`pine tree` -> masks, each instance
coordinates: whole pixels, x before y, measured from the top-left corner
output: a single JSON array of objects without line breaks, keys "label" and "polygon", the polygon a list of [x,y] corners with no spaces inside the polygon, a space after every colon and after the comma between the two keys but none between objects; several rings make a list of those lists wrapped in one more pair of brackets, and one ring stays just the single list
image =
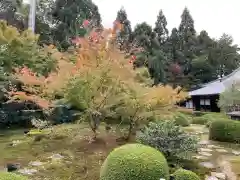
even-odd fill
[{"label": "pine tree", "polygon": [[185,59],[182,65],[183,65],[183,69],[184,75],[187,75],[190,71],[192,58],[193,60],[195,57],[197,41],[195,28],[194,27],[194,21],[188,9],[186,8],[185,8],[181,16],[181,21],[178,32],[179,32],[180,40],[180,49],[183,53],[185,57],[183,58]]},{"label": "pine tree", "polygon": [[[189,10],[185,7],[181,16],[181,22],[179,28],[179,32],[182,37],[187,38],[187,37],[189,34],[193,35],[197,34],[196,33],[194,25],[194,21],[191,15]],[[184,40],[186,40],[185,38]]]},{"label": "pine tree", "polygon": [[155,31],[158,40],[161,46],[162,45],[167,41],[167,40],[169,32],[166,26],[167,26],[167,21],[165,15],[164,15],[162,10],[160,10],[158,15],[157,20],[155,24],[154,33]]},{"label": "pine tree", "polygon": [[121,50],[126,49],[124,50],[129,50],[129,44],[131,40],[131,36],[132,32],[131,24],[127,17],[127,14],[124,8],[123,7],[118,11],[116,20],[120,23],[122,24],[122,28],[119,34],[118,35],[117,40],[120,46],[120,48]]}]

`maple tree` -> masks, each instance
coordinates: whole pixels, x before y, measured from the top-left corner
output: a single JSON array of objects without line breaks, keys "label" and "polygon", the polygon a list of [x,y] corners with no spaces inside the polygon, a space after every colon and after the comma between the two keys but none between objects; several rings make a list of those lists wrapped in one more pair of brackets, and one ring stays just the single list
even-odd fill
[{"label": "maple tree", "polygon": [[45,46],[44,51],[48,54],[50,58],[56,61],[56,70],[49,73],[45,76],[35,72],[27,66],[23,66],[15,69],[14,77],[23,82],[23,89],[22,93],[13,88],[9,93],[12,100],[21,100],[19,101],[29,100],[34,102],[44,109],[49,109],[57,96],[59,96],[69,103],[80,109],[84,109],[85,114],[84,118],[88,121],[96,139],[97,128],[101,118],[112,111],[112,107],[118,105],[119,109],[113,110],[123,117],[131,117],[129,123],[129,131],[128,140],[138,123],[140,123],[144,116],[145,111],[150,113],[155,109],[162,109],[172,107],[176,102],[185,98],[187,95],[178,88],[174,89],[169,86],[164,86],[160,85],[155,87],[149,87],[136,81],[137,72],[133,70],[133,63],[136,59],[135,55],[131,56],[130,62],[124,58],[124,54],[120,53],[115,44],[115,40],[122,27],[120,23],[115,21],[112,29],[105,29],[101,30],[88,28],[88,20],[83,22],[83,26],[88,30],[85,37],[74,37],[71,42],[75,45],[71,50],[64,52],[59,52],[53,45]]}]

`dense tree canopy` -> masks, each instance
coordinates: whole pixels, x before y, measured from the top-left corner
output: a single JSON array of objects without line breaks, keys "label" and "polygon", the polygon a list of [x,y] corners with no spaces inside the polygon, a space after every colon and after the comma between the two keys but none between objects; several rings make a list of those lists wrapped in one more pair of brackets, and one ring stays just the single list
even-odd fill
[{"label": "dense tree canopy", "polygon": [[[238,46],[234,45],[232,37],[227,34],[223,34],[219,39],[214,39],[209,36],[207,31],[196,32],[194,22],[194,20],[189,9],[185,7],[181,15],[181,20],[179,26],[169,30],[167,27],[168,22],[161,8],[156,16],[157,17],[153,28],[146,22],[139,22],[132,31],[130,19],[129,21],[126,10],[122,7],[116,14],[116,21],[121,24],[121,30],[117,35],[116,39],[120,49],[132,55],[136,55],[136,60],[133,67],[139,67],[144,66],[148,67],[149,72],[154,80],[154,84],[165,83],[175,86],[179,85],[189,89],[193,88],[200,84],[205,83],[230,73],[239,66],[240,58]],[[82,26],[84,19],[89,21],[88,28],[98,27],[102,29],[101,21],[101,17],[97,6],[90,0],[67,1],[63,0],[41,0],[37,1],[36,26],[36,33],[40,35],[39,40],[39,44],[54,44],[65,51],[71,44],[71,38],[85,35],[86,31]],[[27,28],[27,18],[30,7],[21,0],[0,0],[0,18],[5,20],[10,24],[16,26],[19,30],[23,30]],[[141,51],[136,51],[136,49],[141,49]]]},{"label": "dense tree canopy", "polygon": [[[181,16],[181,21],[178,28],[173,28],[170,34],[167,28],[167,19],[164,15],[162,10],[160,10],[153,30],[146,22],[141,23],[136,26],[133,32],[134,41],[139,46],[143,47],[145,51],[144,56],[138,56],[137,62],[138,66],[143,64],[148,66],[150,73],[154,79],[154,83],[168,83],[174,86],[180,85],[188,89],[194,88],[199,85],[221,77],[230,73],[238,67],[240,61],[239,48],[235,45],[233,45],[233,40],[231,36],[224,34],[218,39],[211,39],[206,31],[202,30],[198,35],[195,29],[193,17],[191,15],[189,10],[185,8]],[[144,61],[146,63],[140,63]]]}]

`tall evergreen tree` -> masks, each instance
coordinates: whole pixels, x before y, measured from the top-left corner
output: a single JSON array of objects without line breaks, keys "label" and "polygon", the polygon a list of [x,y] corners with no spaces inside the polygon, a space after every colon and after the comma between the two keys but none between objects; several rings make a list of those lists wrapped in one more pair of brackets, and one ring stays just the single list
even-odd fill
[{"label": "tall evergreen tree", "polygon": [[162,10],[160,10],[158,16],[157,15],[157,20],[155,24],[154,33],[155,31],[158,40],[161,45],[162,45],[167,41],[169,32],[167,28],[167,21],[165,15],[164,15]]},{"label": "tall evergreen tree", "polygon": [[180,44],[180,49],[183,53],[185,57],[183,58],[185,59],[182,65],[183,71],[186,76],[189,72],[191,67],[191,62],[195,57],[197,41],[195,28],[194,27],[194,21],[188,9],[186,8],[185,8],[181,16],[181,22],[179,28]]},{"label": "tall evergreen tree", "polygon": [[[194,25],[194,21],[191,15],[189,10],[185,7],[181,16],[181,22],[179,28],[179,32],[182,37],[187,38],[188,36],[189,35],[195,35],[196,33]],[[189,34],[190,32],[192,34]]]},{"label": "tall evergreen tree", "polygon": [[134,37],[134,40],[138,47],[142,47],[145,51],[141,53],[141,56],[139,55],[136,62],[138,66],[144,65],[148,67],[149,72],[151,76],[154,80],[154,84],[152,85],[156,85],[160,83],[166,83],[166,72],[165,74],[166,69],[166,65],[167,59],[166,55],[161,49],[161,47],[155,32],[153,32],[151,26],[144,22],[145,23],[138,24],[135,28],[133,33]]},{"label": "tall evergreen tree", "polygon": [[122,28],[120,32],[117,37],[117,40],[120,45],[120,49],[123,50],[121,49],[129,50],[129,44],[131,40],[131,36],[132,32],[131,24],[127,17],[127,14],[124,8],[123,7],[118,11],[116,20],[122,24]]},{"label": "tall evergreen tree", "polygon": [[168,68],[166,73],[168,81],[168,83],[172,84],[174,86],[181,85],[178,83],[180,83],[182,75],[182,67],[185,62],[185,58],[183,53],[180,49],[180,36],[178,31],[177,28],[173,28],[167,42],[165,43],[165,47],[166,45],[168,51],[167,52],[168,59],[167,64]]}]

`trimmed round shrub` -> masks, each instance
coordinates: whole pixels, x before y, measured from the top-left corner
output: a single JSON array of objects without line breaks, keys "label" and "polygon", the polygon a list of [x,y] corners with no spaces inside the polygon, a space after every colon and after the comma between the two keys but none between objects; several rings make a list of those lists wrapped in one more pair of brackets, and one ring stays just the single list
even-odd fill
[{"label": "trimmed round shrub", "polygon": [[213,121],[210,126],[209,131],[209,138],[210,140],[214,140],[224,142],[229,142],[240,143],[240,122],[232,120],[227,120],[229,121],[223,120],[219,120],[217,121]]},{"label": "trimmed round shrub", "polygon": [[178,170],[174,172],[174,175],[173,173],[174,180],[201,180],[199,176],[195,173],[191,171],[183,169],[178,169]]},{"label": "trimmed round shrub", "polygon": [[168,180],[170,176],[169,173],[169,168],[167,162],[165,158],[161,152],[151,147],[140,144],[128,144],[117,148],[112,151],[108,156],[104,162],[101,169],[100,176],[100,180],[158,180],[161,178]]},{"label": "trimmed round shrub", "polygon": [[15,174],[14,173],[4,172],[0,172],[0,180],[28,180],[28,178],[24,176]]},{"label": "trimmed round shrub", "polygon": [[183,114],[184,113],[178,113],[174,115],[174,123],[177,125],[185,127],[190,125],[190,121],[188,116]]}]

